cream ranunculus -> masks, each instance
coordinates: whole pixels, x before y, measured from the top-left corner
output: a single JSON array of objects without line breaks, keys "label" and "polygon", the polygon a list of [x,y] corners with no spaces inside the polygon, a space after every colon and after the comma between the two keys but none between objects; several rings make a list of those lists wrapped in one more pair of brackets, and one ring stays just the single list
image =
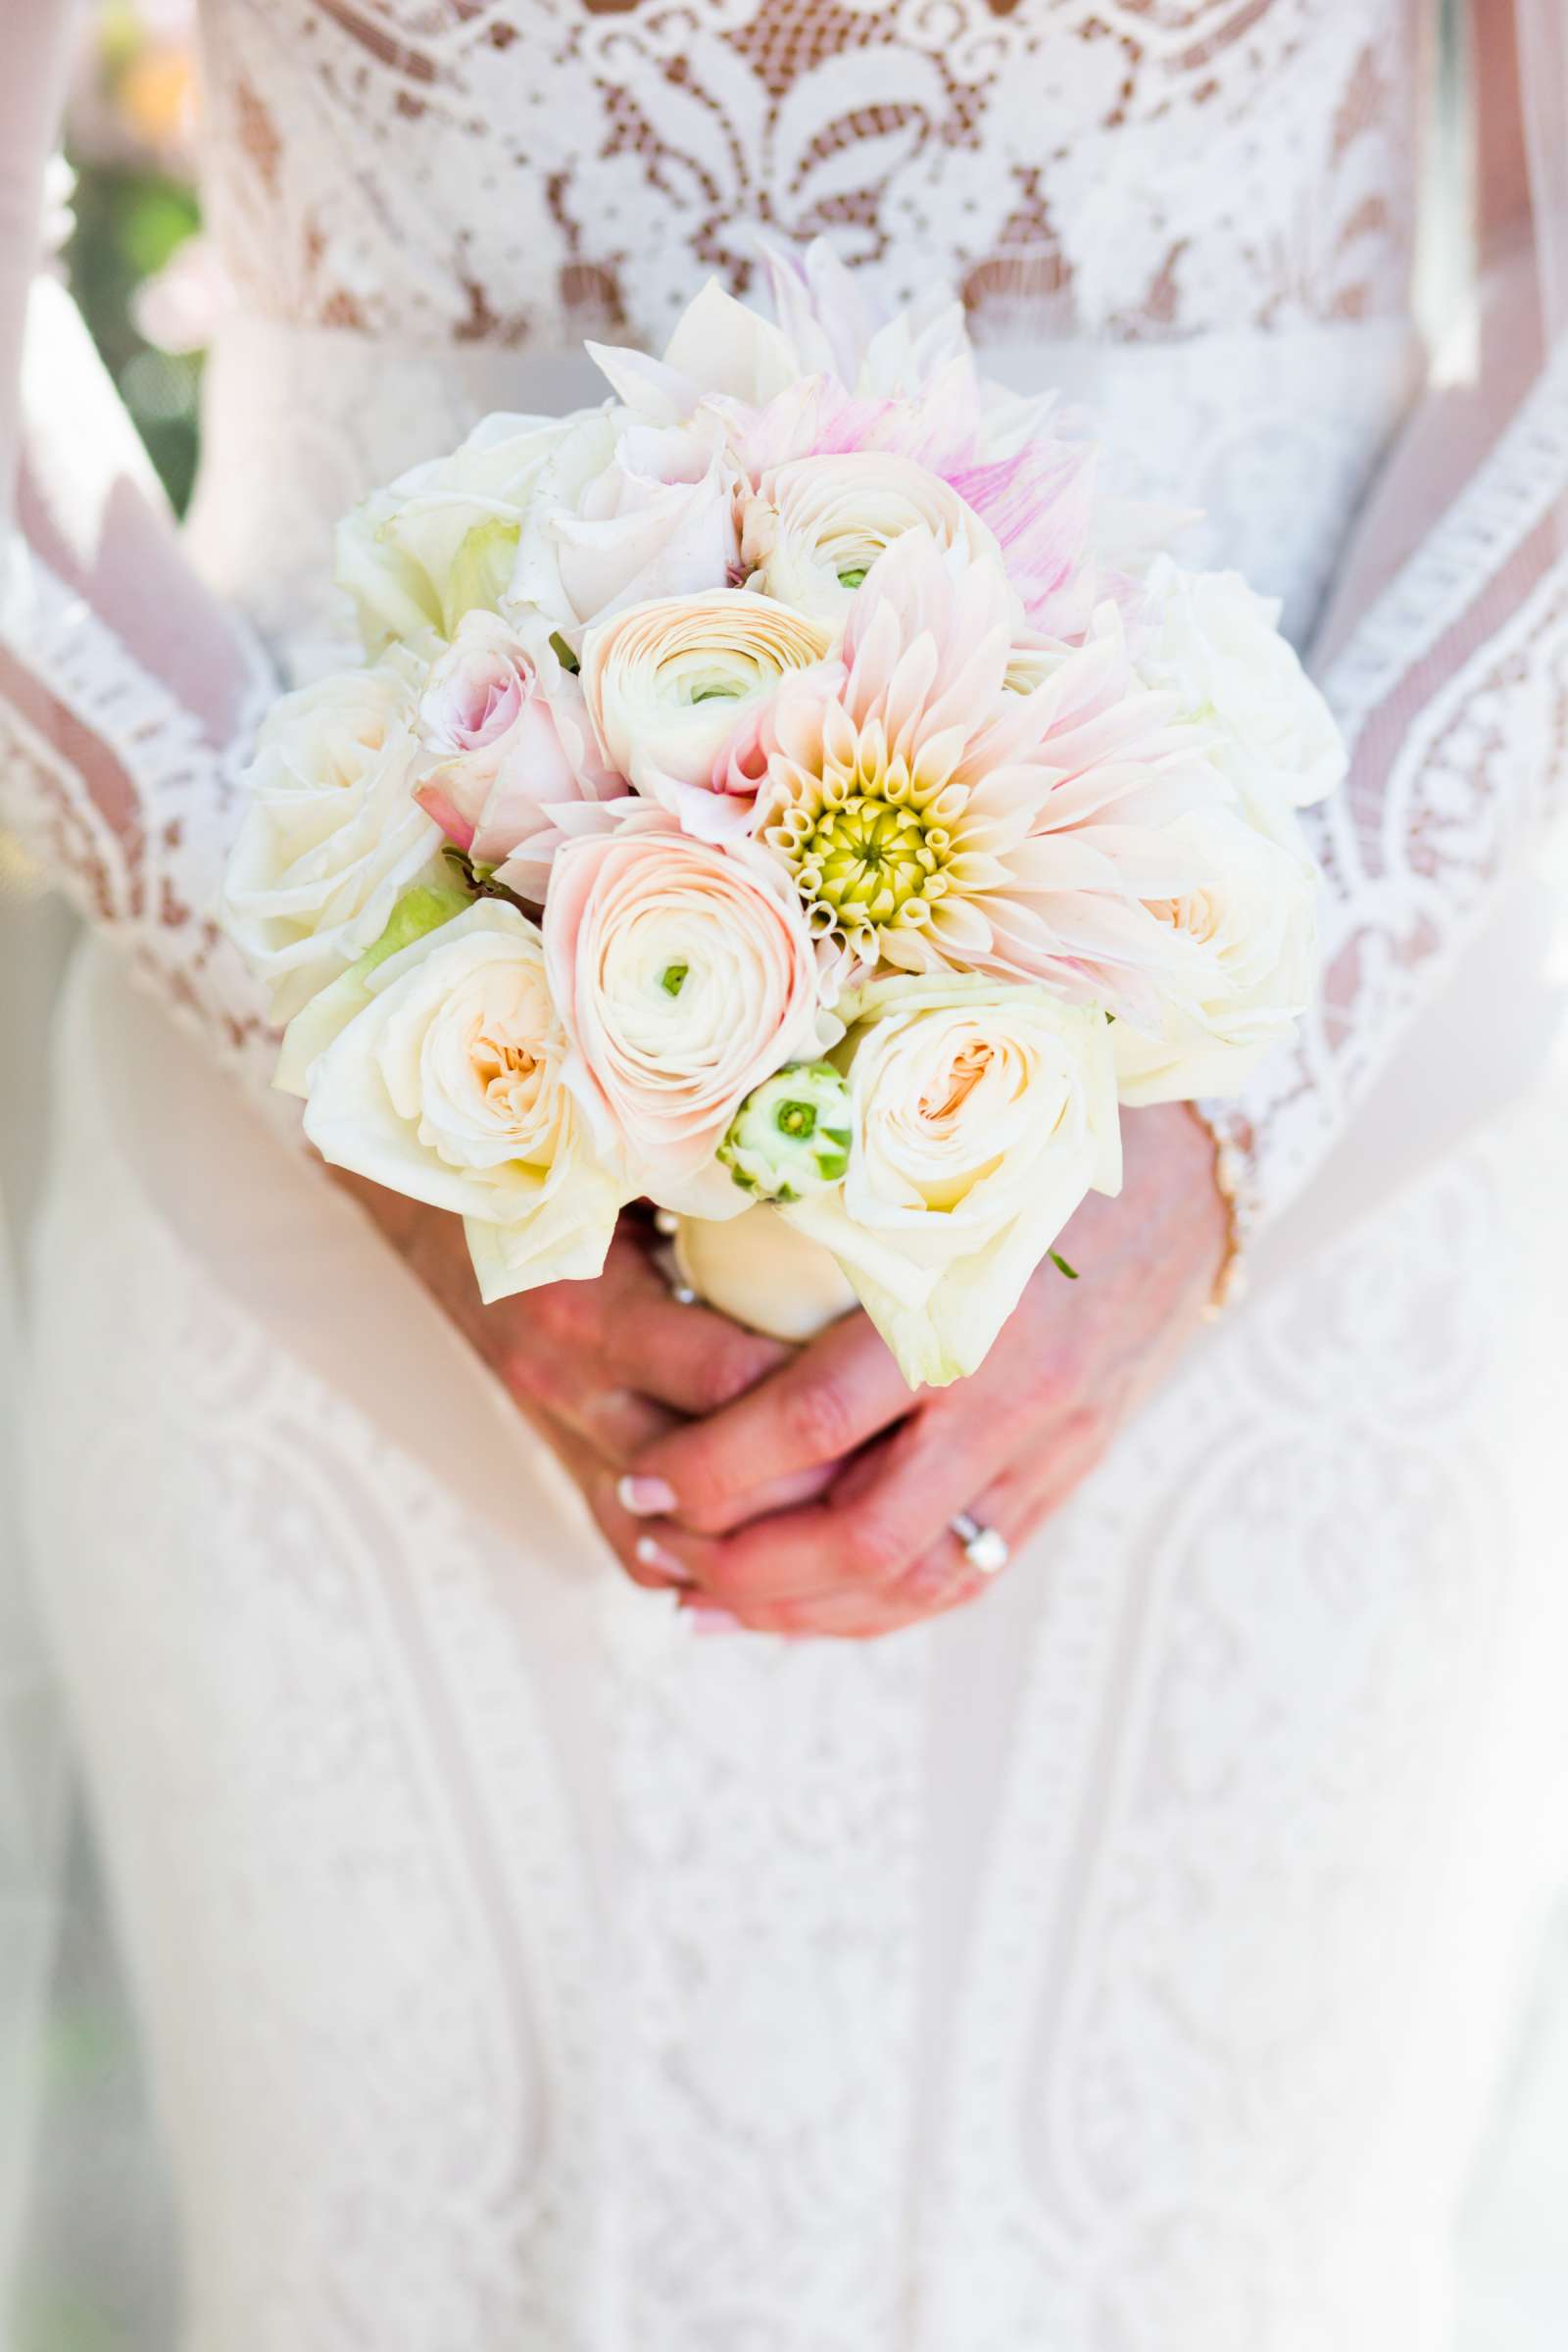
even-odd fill
[{"label": "cream ranunculus", "polygon": [[1004,571],[1004,559],[994,535],[956,489],[929,468],[909,458],[873,449],[843,454],[807,456],[768,469],[743,507],[741,559],[755,588],[801,611],[839,639],[855,594],[877,560],[895,540],[917,532],[944,551],[956,550],[964,563],[985,559]]},{"label": "cream ranunculus", "polygon": [[748,1200],[713,1154],[745,1097],[785,1062],[812,1059],[841,1030],[819,1013],[816,959],[802,908],[786,875],[766,851],[745,840],[728,850],[697,842],[655,811],[644,811],[609,836],[570,843],[556,856],[544,924],[552,991],[572,1043],[568,1074],[594,1123],[603,1155],[631,1171],[637,1187],[670,1208],[722,1217],[740,1213]]},{"label": "cream ranunculus", "polygon": [[619,1209],[633,1190],[608,1172],[593,1149],[587,1122],[564,1078],[566,1042],[552,1003],[540,932],[517,908],[487,899],[417,937],[369,972],[346,1022],[296,1073],[307,1100],[305,1132],[327,1160],[407,1196],[461,1214],[482,1293],[487,1301],[557,1279],[593,1277],[601,1270]]},{"label": "cream ranunculus", "polygon": [[413,797],[418,747],[412,723],[418,668],[404,656],[393,654],[376,666],[334,675],[283,698],[262,726],[248,779],[250,798],[225,876],[224,924],[256,972],[270,986],[273,1018],[284,1023],[380,937],[400,893],[438,856],[441,830]]},{"label": "cream ranunculus", "polygon": [[1180,696],[1188,715],[1212,733],[1214,760],[1237,793],[1251,822],[1292,848],[1298,846],[1291,810],[1321,801],[1343,782],[1348,762],[1344,739],[1322,695],[1307,677],[1295,651],[1279,629],[1279,604],[1256,593],[1236,572],[1194,572],[1161,553],[1149,567],[1143,605],[1131,624],[1138,666],[1148,683]]},{"label": "cream ranunculus", "polygon": [[1114,1195],[1120,1188],[1120,1140],[1109,1024],[1095,1008],[1068,1005],[1040,989],[974,978],[898,977],[872,983],[846,1006],[853,1025],[833,1058],[848,1072],[853,1139],[843,1191],[807,1199],[778,1212],[835,1255],[912,1386],[947,1384],[978,1367],[1052,1244],[1089,1189]]},{"label": "cream ranunculus", "polygon": [[522,524],[541,469],[578,420],[501,415],[487,416],[452,455],[418,466],[364,502],[338,527],[336,547],[336,582],[354,600],[366,648],[373,654],[391,639],[416,645],[452,635],[466,611],[496,604],[511,579]]},{"label": "cream ranunculus", "polygon": [[[497,614],[477,609],[465,614],[446,653],[433,665],[419,698],[415,721],[423,756],[416,798],[449,838],[479,864],[495,868],[552,828],[552,811],[621,797],[625,786],[601,761],[579,684],[546,644],[535,661]],[[545,870],[532,876],[531,896],[544,897]]]},{"label": "cream ranunculus", "polygon": [[753,785],[734,791],[727,753],[755,724],[784,676],[816,663],[827,650],[827,635],[816,623],[775,601],[748,590],[722,590],[700,596],[662,599],[636,606],[587,633],[583,645],[582,683],[607,760],[642,794],[668,809],[687,830],[705,840],[722,840],[746,831],[750,822]]},{"label": "cream ranunculus", "polygon": [[1318,877],[1300,851],[1282,846],[1231,809],[1199,810],[1177,819],[1173,829],[1192,851],[1205,879],[1180,898],[1151,903],[1152,910],[1201,949],[1203,978],[1195,990],[1188,979],[1160,1033],[1150,1035],[1124,1019],[1113,1026],[1112,1045],[1121,1097],[1130,1105],[1235,1093],[1266,1054],[1289,1038],[1309,998],[1317,962],[1315,909]]},{"label": "cream ranunculus", "polygon": [[691,594],[728,585],[738,559],[736,502],[741,483],[716,417],[662,429],[640,422],[620,410],[592,413],[573,427],[540,469],[504,604],[529,635],[558,632],[575,651],[584,626],[650,598]]}]

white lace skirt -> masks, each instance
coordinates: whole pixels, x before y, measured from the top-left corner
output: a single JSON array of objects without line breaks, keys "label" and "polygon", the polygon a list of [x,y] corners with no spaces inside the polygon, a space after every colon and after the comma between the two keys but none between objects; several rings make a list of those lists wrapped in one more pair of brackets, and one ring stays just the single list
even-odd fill
[{"label": "white lace skirt", "polygon": [[1451,2223],[1535,1913],[1561,1854],[1562,1444],[1557,1369],[1562,1301],[1561,1097],[1545,1087],[1411,1182],[1398,1177],[1425,1082],[1417,1054],[1390,1116],[1352,1140],[1237,1309],[1067,1511],[972,1613],[865,1647],[697,1634],[617,1577],[566,1487],[378,1239],[89,951],[65,1004],[55,1173],[36,1240],[30,1444],[48,1619],[79,1738],[147,2044],[178,2204],[191,2346],[244,2352],[1428,2352],[1446,2341]]}]

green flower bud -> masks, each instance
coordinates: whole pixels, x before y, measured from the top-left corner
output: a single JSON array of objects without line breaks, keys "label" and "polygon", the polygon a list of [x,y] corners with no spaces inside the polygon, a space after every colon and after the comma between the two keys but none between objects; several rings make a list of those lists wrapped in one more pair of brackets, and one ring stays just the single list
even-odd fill
[{"label": "green flower bud", "polygon": [[831,1062],[792,1064],[775,1073],[745,1100],[716,1154],[742,1188],[761,1199],[789,1202],[828,1189],[842,1180],[848,1168],[852,1137],[848,1093],[844,1078]]}]

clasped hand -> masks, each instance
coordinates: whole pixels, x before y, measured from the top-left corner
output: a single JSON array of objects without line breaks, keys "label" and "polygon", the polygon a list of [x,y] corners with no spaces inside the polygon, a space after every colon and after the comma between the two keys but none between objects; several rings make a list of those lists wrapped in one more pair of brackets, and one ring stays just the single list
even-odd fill
[{"label": "clasped hand", "polygon": [[1115,1200],[1090,1195],[1060,1244],[1079,1280],[1045,1262],[980,1370],[948,1390],[910,1393],[867,1318],[854,1313],[798,1350],[749,1333],[707,1307],[673,1302],[638,1228],[625,1224],[599,1281],[558,1283],[485,1309],[477,1305],[456,1220],[354,1187],[570,1470],[628,1577],[645,1588],[673,1591],[709,1621],[784,1634],[866,1638],[898,1630],[968,1602],[986,1586],[949,1525],[961,1510],[998,1529],[1014,1551],[1095,1467],[1130,1410],[1158,1381],[1198,1329],[1225,1251],[1227,1211],[1214,1184],[1212,1143],[1192,1111],[1174,1104],[1125,1117],[1125,1189]]}]

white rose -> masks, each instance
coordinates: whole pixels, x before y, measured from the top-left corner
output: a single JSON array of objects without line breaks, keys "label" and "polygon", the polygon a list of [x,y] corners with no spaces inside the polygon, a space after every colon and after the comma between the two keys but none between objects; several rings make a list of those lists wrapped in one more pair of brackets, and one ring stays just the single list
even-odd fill
[{"label": "white rose", "polygon": [[263,724],[248,778],[250,799],[226,872],[223,906],[225,927],[271,991],[273,1019],[283,1023],[368,948],[385,927],[399,895],[440,851],[441,830],[412,797],[418,747],[412,721],[417,667],[394,655],[373,668],[339,673],[283,698]]},{"label": "white rose", "polygon": [[305,1132],[326,1159],[416,1200],[461,1214],[482,1294],[487,1301],[551,1281],[598,1275],[628,1191],[604,1169],[594,1152],[585,1120],[562,1074],[566,1043],[551,1003],[540,933],[514,906],[486,899],[426,932],[369,971],[343,1026],[320,1049],[294,1056],[307,1101]]},{"label": "white rose", "polygon": [[485,418],[452,455],[418,466],[368,499],[339,525],[335,545],[337,583],[354,599],[366,647],[373,653],[392,638],[418,645],[432,636],[450,637],[466,610],[496,603],[511,577],[522,523],[541,468],[577,420],[498,415]]},{"label": "white rose", "polygon": [[1347,748],[1329,708],[1278,627],[1280,605],[1255,593],[1237,572],[1194,573],[1159,554],[1148,570],[1145,601],[1136,627],[1139,667],[1150,684],[1179,695],[1189,715],[1214,731],[1214,757],[1254,825],[1289,841],[1288,809],[1318,802],[1339,787],[1347,771]]},{"label": "white rose", "polygon": [[1202,864],[1203,882],[1179,899],[1150,903],[1152,911],[1202,951],[1203,979],[1194,991],[1189,979],[1160,1035],[1147,1035],[1123,1019],[1110,1032],[1121,1100],[1132,1105],[1235,1093],[1267,1053],[1290,1038],[1310,995],[1316,964],[1316,874],[1301,856],[1282,847],[1230,809],[1205,809],[1178,818],[1171,829]]},{"label": "white rose", "polygon": [[914,460],[877,450],[838,455],[808,456],[769,468],[743,506],[741,557],[754,588],[804,612],[835,637],[841,635],[854,595],[874,564],[894,541],[915,531],[944,551],[956,551],[963,564],[984,558],[1004,572],[1003,553],[990,529],[948,482]]},{"label": "white rose", "polygon": [[1120,1187],[1120,1141],[1109,1025],[1098,1009],[1068,1005],[1037,988],[963,977],[900,977],[874,983],[856,999],[849,1035],[833,1057],[848,1073],[853,1142],[843,1191],[806,1199],[778,1212],[833,1252],[912,1386],[947,1384],[978,1367],[1056,1236],[1090,1188],[1113,1195]]},{"label": "white rose", "polygon": [[608,410],[586,417],[565,436],[540,471],[504,603],[520,620],[537,615],[544,632],[560,632],[575,650],[583,627],[634,603],[726,586],[739,554],[734,506],[740,482],[716,421],[659,429]]},{"label": "white rose", "polygon": [[812,620],[770,599],[746,590],[720,590],[702,596],[657,600],[632,608],[586,634],[583,647],[582,685],[607,759],[642,794],[662,805],[698,837],[715,841],[747,830],[756,779],[733,773],[725,756],[773,696],[783,676],[820,661],[827,649],[827,635]]}]

